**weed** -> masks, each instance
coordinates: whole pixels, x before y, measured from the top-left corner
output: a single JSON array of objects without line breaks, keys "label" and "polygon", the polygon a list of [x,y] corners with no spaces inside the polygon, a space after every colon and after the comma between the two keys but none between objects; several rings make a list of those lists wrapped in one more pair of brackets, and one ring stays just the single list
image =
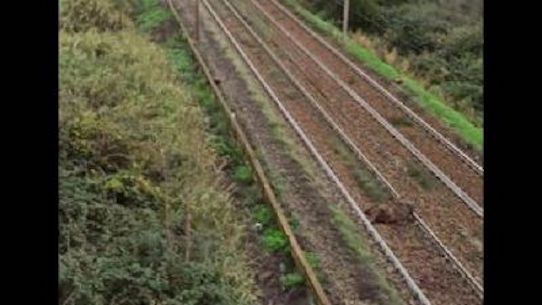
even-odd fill
[{"label": "weed", "polygon": [[300,274],[296,272],[291,272],[293,273],[288,273],[280,277],[280,281],[281,285],[284,289],[290,289],[297,288],[301,286],[305,283],[305,281],[304,277]]},{"label": "weed", "polygon": [[129,16],[130,10],[122,10],[118,8],[125,8],[125,5],[117,4],[109,0],[65,0],[61,2],[60,13],[60,28],[67,32],[84,32],[92,29],[101,32],[114,32],[134,28],[133,23]]},{"label": "weed", "polygon": [[255,220],[261,224],[265,228],[266,228],[272,224],[273,218],[273,217],[271,209],[267,206],[263,204],[258,204],[254,212],[254,216]]},{"label": "weed", "polygon": [[296,232],[297,232],[300,226],[299,220],[295,217],[291,216],[289,220],[289,224],[293,231]]},{"label": "weed", "polygon": [[273,252],[287,252],[289,248],[288,241],[285,235],[280,231],[276,229],[268,229],[264,232],[263,241],[263,245],[266,250]]},{"label": "weed", "polygon": [[354,177],[357,181],[358,185],[365,193],[369,198],[375,202],[381,202],[385,201],[390,198],[389,192],[387,192],[380,181],[375,178],[373,174],[364,169],[354,169]]},{"label": "weed", "polygon": [[137,18],[137,24],[141,31],[146,32],[151,32],[160,26],[164,24],[164,22],[168,20],[172,17],[172,13],[168,9],[164,8],[155,0],[141,0],[141,12]]},{"label": "weed", "polygon": [[250,167],[243,165],[238,165],[234,170],[233,177],[236,182],[244,184],[250,184],[252,181],[252,172],[250,168]]},{"label": "weed", "polygon": [[339,229],[348,246],[357,254],[362,261],[372,263],[372,258],[369,250],[366,245],[361,239],[357,233],[357,227],[351,219],[339,209],[335,207],[332,207],[333,220]]},{"label": "weed", "polygon": [[313,269],[318,270],[320,269],[320,258],[319,258],[317,253],[311,252],[305,252],[305,256],[309,264]]},{"label": "weed", "polygon": [[380,181],[367,169],[363,166],[350,150],[339,138],[335,137],[332,141],[335,152],[349,165],[350,172],[358,185],[370,199],[376,202],[382,202],[389,199],[390,195]]},{"label": "weed", "polygon": [[[104,20],[111,16],[118,16],[130,10],[93,11],[101,1],[65,0],[63,4],[63,22],[60,45],[59,140],[59,261],[60,267],[59,294],[61,303],[96,304],[120,302],[126,304],[178,303],[197,304],[210,301],[214,304],[255,304],[255,289],[242,248],[243,227],[237,218],[230,196],[217,182],[213,166],[218,158],[206,141],[202,112],[195,101],[203,88],[187,82],[180,82],[163,49],[116,19]],[[184,227],[187,205],[190,204],[191,230],[190,244],[185,243]],[[109,9],[131,0],[111,0],[115,5],[103,6]],[[191,260],[186,261],[184,253],[190,253]]]},{"label": "weed", "polygon": [[369,272],[366,276],[373,276],[376,280],[376,287],[378,290],[379,298],[386,300],[383,304],[404,305],[403,301],[399,298],[398,294],[386,280],[384,276],[378,271],[375,265],[374,259],[365,241],[361,238],[356,225],[346,214],[336,207],[332,207],[333,220],[349,248],[357,255],[357,258],[361,265]]},{"label": "weed", "polygon": [[432,189],[435,185],[435,177],[430,174],[427,170],[423,169],[416,165],[412,164],[408,164],[407,167],[407,174],[418,182],[418,183],[423,189],[428,190]]}]

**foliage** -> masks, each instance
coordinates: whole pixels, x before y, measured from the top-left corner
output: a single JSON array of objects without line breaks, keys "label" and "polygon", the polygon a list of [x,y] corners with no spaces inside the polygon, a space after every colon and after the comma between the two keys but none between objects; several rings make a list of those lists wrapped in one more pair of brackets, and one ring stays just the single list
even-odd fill
[{"label": "foliage", "polygon": [[296,272],[292,272],[281,276],[280,279],[281,286],[285,289],[297,288],[298,287],[302,286],[305,282],[305,281],[304,277],[300,274]]},{"label": "foliage", "polygon": [[305,256],[308,262],[311,267],[317,270],[320,268],[320,258],[319,258],[317,253],[313,252],[307,252],[306,251]]},{"label": "foliage", "polygon": [[407,169],[407,173],[410,177],[414,178],[423,189],[428,190],[432,189],[435,186],[436,182],[435,177],[429,173],[426,169],[422,168],[415,164],[408,164]]},{"label": "foliage", "polygon": [[140,29],[145,32],[151,32],[157,28],[164,23],[164,22],[172,17],[172,13],[167,9],[163,7],[155,0],[141,0],[140,11],[141,12],[137,17],[137,23]]},{"label": "foliage", "polygon": [[70,32],[81,32],[93,29],[100,31],[119,31],[125,29],[133,28],[133,23],[129,15],[132,11],[128,8],[132,7],[127,0],[122,1],[120,0],[115,1],[109,0],[62,0],[60,6],[60,25],[61,29]]},{"label": "foliage", "polygon": [[260,205],[257,205],[254,212],[254,216],[255,220],[261,224],[265,228],[272,224],[273,220],[273,217],[271,209],[267,206],[262,204],[258,204]]},{"label": "foliage", "polygon": [[[94,3],[108,3],[106,9],[128,7],[129,1],[85,1],[86,7],[76,0],[66,0],[62,4],[66,21],[77,23],[77,27],[64,24],[60,35],[59,150],[59,201],[60,303],[65,304],[254,304],[254,287],[242,248],[243,229],[233,210],[229,192],[225,192],[214,171],[217,157],[207,142],[203,115],[196,102],[199,88],[179,80],[164,51],[128,27],[122,27],[99,18],[123,14],[119,10],[86,18],[82,11],[94,9]],[[186,230],[188,210],[190,214],[190,236]],[[136,11],[125,9],[127,16]]]},{"label": "foliage", "polygon": [[350,217],[337,207],[332,207],[333,221],[348,246],[356,256],[359,264],[365,270],[364,275],[366,278],[367,287],[365,289],[373,290],[373,293],[381,300],[380,304],[403,305],[404,301],[399,296],[397,292],[380,272],[375,261],[367,242],[360,234],[357,225],[349,218]]},{"label": "foliage", "polygon": [[285,235],[280,231],[276,229],[268,229],[264,232],[263,241],[264,248],[272,252],[284,252],[288,251],[289,247],[288,245],[288,241]]},{"label": "foliage", "polygon": [[242,165],[235,167],[234,175],[234,179],[236,182],[248,184],[252,181],[252,175],[251,170],[249,167]]}]

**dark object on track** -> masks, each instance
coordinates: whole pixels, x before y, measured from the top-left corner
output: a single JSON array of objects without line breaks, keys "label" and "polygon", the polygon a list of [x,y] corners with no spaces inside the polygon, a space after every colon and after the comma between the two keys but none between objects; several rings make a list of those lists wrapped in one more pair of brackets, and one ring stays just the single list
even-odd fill
[{"label": "dark object on track", "polygon": [[414,204],[410,202],[406,201],[396,201],[385,204],[379,204],[372,207],[367,210],[366,213],[372,222],[376,224],[400,224],[412,222],[414,220],[413,216],[414,210]]}]

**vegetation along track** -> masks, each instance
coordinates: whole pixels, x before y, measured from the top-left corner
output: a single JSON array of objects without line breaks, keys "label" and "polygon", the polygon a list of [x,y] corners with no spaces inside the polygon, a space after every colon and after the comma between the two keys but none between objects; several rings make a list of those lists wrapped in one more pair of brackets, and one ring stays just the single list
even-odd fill
[{"label": "vegetation along track", "polygon": [[[305,91],[293,82],[290,73],[283,69],[276,69],[277,63],[276,57],[272,56],[268,49],[263,53],[261,44],[245,25],[220,1],[213,1],[213,8],[204,0],[204,5],[216,19],[228,36],[230,40],[234,41],[239,52],[245,53],[245,60],[250,62],[254,70],[264,76],[259,79],[269,92],[273,92],[275,102],[282,103],[282,109],[292,125],[297,128],[297,132],[311,150],[320,163],[336,181],[343,193],[356,208],[360,217],[365,220],[365,224],[373,236],[378,240],[379,234],[367,220],[357,204],[364,208],[368,207],[361,191],[352,184],[348,174],[348,170],[342,160],[335,157],[333,151],[333,146],[325,140],[333,136],[334,131],[321,122],[325,120],[312,104]],[[436,247],[419,226],[411,223],[407,223],[400,226],[378,226],[383,238],[391,245],[391,249],[381,240],[380,244],[395,264],[399,268],[413,290],[417,291],[420,299],[428,302],[425,293],[434,304],[477,304],[481,301],[468,282],[448,261],[443,258],[440,249]],[[412,279],[396,258],[401,259],[405,267],[413,274]],[[423,293],[415,288],[420,287]],[[394,250],[398,257],[390,251]],[[344,184],[341,181],[350,181]]]},{"label": "vegetation along track", "polygon": [[[483,243],[482,220],[470,210],[442,184],[433,182],[431,176],[417,165],[415,158],[388,133],[353,101],[351,96],[335,82],[333,78],[320,69],[315,59],[308,56],[298,48],[292,40],[286,38],[282,31],[271,31],[273,24],[267,29],[267,40],[282,62],[313,96],[319,110],[325,113],[343,132],[343,138],[349,138],[346,142],[359,156],[362,150],[366,156],[361,156],[360,161],[374,163],[385,178],[393,185],[401,197],[415,202],[421,218],[426,219],[428,227],[434,229],[434,234],[466,268],[479,284],[482,278],[483,252]],[[246,1],[235,1],[239,4],[246,4]],[[254,12],[251,6],[248,11]]]},{"label": "vegetation along track", "polygon": [[[293,38],[301,42],[317,55],[320,61],[335,72],[339,78],[350,86],[358,95],[362,97],[421,151],[471,197],[483,207],[483,168],[466,153],[460,149],[433,126],[426,122],[422,117],[407,106],[363,71],[339,51],[322,38],[316,34],[300,21],[290,12],[275,0],[258,2],[261,8],[272,18],[278,22],[291,34]],[[441,124],[435,124],[434,120],[429,120],[439,127]]]}]

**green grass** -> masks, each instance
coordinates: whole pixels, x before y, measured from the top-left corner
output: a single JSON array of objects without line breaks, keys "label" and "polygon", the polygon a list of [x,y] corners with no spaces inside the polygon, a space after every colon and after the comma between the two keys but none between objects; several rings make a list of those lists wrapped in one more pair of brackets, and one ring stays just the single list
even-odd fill
[{"label": "green grass", "polygon": [[267,229],[264,233],[262,241],[265,249],[271,252],[280,252],[285,253],[289,250],[289,246],[287,238],[282,231],[272,228],[271,229]]},{"label": "green grass", "polygon": [[[149,36],[119,20],[130,20],[119,7],[124,7],[129,0],[93,1],[67,0],[63,4],[60,48],[59,135],[59,262],[60,266],[59,299],[62,304],[151,304],[161,302],[171,304],[202,304],[210,301],[214,304],[254,304],[256,290],[243,248],[244,227],[236,212],[231,194],[216,181],[215,166],[220,159],[205,128],[203,108],[197,104],[214,104],[209,89],[196,71],[184,44],[172,57],[163,47],[149,41]],[[191,237],[184,230],[188,206],[191,214]],[[167,19],[151,17],[146,25],[158,26]],[[173,66],[170,59],[183,57],[183,63]],[[227,132],[219,121],[214,123],[221,132]],[[228,142],[234,153],[236,146]],[[190,260],[186,260],[185,253],[190,253]],[[111,10],[95,14],[104,8]]]},{"label": "green grass", "polygon": [[298,231],[300,226],[300,223],[298,219],[292,215],[289,219],[289,224],[292,229],[294,232],[294,233]]},{"label": "green grass", "polygon": [[254,217],[257,222],[261,223],[264,228],[266,228],[273,224],[273,215],[271,209],[266,205],[262,204],[258,204],[255,209],[253,213]]},{"label": "green grass", "polygon": [[171,19],[172,13],[167,9],[159,5],[159,3],[155,0],[140,0],[141,4],[141,12],[137,18],[137,24],[140,29],[144,32],[151,32],[162,25],[166,21]]},{"label": "green grass", "polygon": [[348,166],[350,173],[362,191],[372,200],[377,203],[387,201],[391,196],[382,184],[375,176],[373,173],[368,170],[365,166],[361,164],[351,151],[339,138],[336,137],[331,140],[335,151],[344,161]]},{"label": "green grass", "polygon": [[425,169],[421,168],[417,165],[413,164],[408,164],[407,167],[407,174],[415,180],[416,180],[421,187],[426,190],[430,190],[434,187],[436,182],[436,178],[432,175]]},{"label": "green grass", "polygon": [[292,272],[281,276],[280,279],[281,286],[285,289],[291,289],[300,287],[304,285],[305,281],[304,277],[300,274],[296,272]]},{"label": "green grass", "polygon": [[319,258],[317,253],[313,252],[305,252],[305,257],[307,260],[307,261],[312,268],[318,271],[319,269],[320,271],[320,258]]},{"label": "green grass", "polygon": [[358,232],[359,230],[357,226],[346,214],[336,207],[331,207],[334,222],[349,248],[356,254],[358,260],[362,266],[366,270],[370,273],[370,276],[374,277],[378,290],[379,298],[383,300],[382,304],[399,305],[404,305],[404,303],[398,295],[396,291],[390,285],[385,278],[378,270],[375,264],[374,258],[369,249],[367,243],[363,240]]},{"label": "green grass", "polygon": [[373,263],[373,258],[365,242],[362,240],[357,232],[358,229],[356,225],[346,214],[336,207],[332,207],[333,220],[347,244],[358,256],[360,260],[364,262]]},{"label": "green grass", "polygon": [[240,165],[235,168],[233,175],[233,178],[236,182],[244,184],[248,184],[252,182],[252,173],[251,169],[247,166],[243,165]]},{"label": "green grass", "polygon": [[465,116],[443,102],[443,99],[435,94],[428,91],[418,82],[410,77],[403,74],[393,67],[387,64],[376,55],[373,51],[363,47],[351,39],[344,36],[340,30],[334,25],[325,21],[320,17],[303,8],[296,0],[284,0],[283,2],[292,8],[312,26],[319,31],[327,35],[343,46],[346,52],[364,64],[369,68],[387,80],[394,81],[398,79],[402,80],[401,87],[424,109],[441,120],[460,136],[464,141],[478,151],[482,151],[483,147],[483,129],[476,126],[465,117]]}]

